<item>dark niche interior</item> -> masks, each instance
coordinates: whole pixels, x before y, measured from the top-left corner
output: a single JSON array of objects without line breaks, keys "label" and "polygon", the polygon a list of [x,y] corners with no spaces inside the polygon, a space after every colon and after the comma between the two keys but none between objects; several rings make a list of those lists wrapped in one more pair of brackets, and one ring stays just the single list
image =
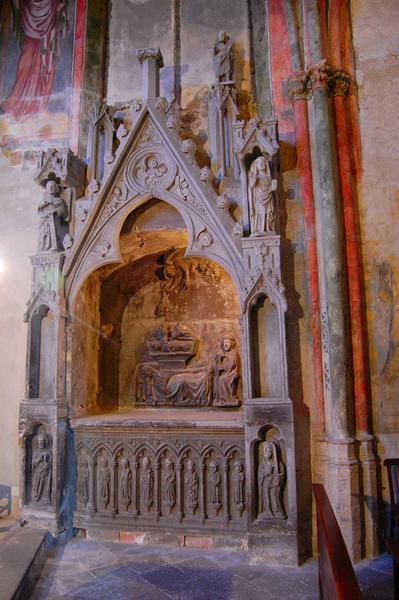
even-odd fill
[{"label": "dark niche interior", "polygon": [[242,399],[239,306],[235,287],[229,275],[216,263],[204,258],[184,256],[187,243],[187,235],[183,219],[174,208],[162,201],[153,199],[131,213],[121,229],[120,244],[123,264],[105,267],[92,274],[81,287],[75,306],[74,316],[73,361],[78,367],[73,369],[72,394],[77,415],[92,414],[120,409],[136,411],[141,407],[195,407],[207,410],[239,407]]}]

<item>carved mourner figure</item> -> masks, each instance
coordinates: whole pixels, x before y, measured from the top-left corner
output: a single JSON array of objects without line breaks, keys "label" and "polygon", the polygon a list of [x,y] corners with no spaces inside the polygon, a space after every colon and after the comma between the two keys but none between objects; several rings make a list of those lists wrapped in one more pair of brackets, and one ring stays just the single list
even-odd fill
[{"label": "carved mourner figure", "polygon": [[40,218],[39,229],[39,234],[38,251],[57,251],[60,246],[60,241],[64,236],[61,231],[62,227],[62,219],[66,219],[66,206],[60,195],[60,187],[55,181],[49,180],[46,185],[46,190],[40,203],[38,209],[38,213]]},{"label": "carved mourner figure", "polygon": [[87,504],[89,497],[89,473],[88,462],[85,458],[81,458],[78,464],[77,483],[77,493],[78,499],[83,505]]},{"label": "carved mourner figure", "polygon": [[266,517],[270,517],[285,518],[285,513],[280,499],[284,478],[284,468],[278,459],[276,443],[272,441],[268,441],[263,444],[263,458],[258,469],[258,484],[260,504],[259,509],[259,516]]},{"label": "carved mourner figure", "polygon": [[129,461],[125,458],[120,459],[119,486],[120,484],[120,499],[126,511],[131,503],[132,493],[132,475],[131,471],[129,467]]},{"label": "carved mourner figure", "polygon": [[232,41],[226,32],[219,32],[214,47],[213,61],[216,79],[217,82],[228,83],[233,83],[234,60],[234,56],[232,48]]},{"label": "carved mourner figure", "polygon": [[234,461],[233,469],[231,477],[232,485],[232,500],[238,509],[239,509],[241,513],[244,507],[245,497],[245,477],[243,464],[240,460]]},{"label": "carved mourner figure", "polygon": [[276,233],[275,224],[275,211],[273,197],[273,191],[277,189],[277,181],[271,178],[270,170],[268,162],[264,156],[260,156],[252,162],[249,172],[249,182],[248,195],[250,214],[251,235],[258,236],[267,233]]},{"label": "carved mourner figure", "polygon": [[186,503],[188,507],[192,514],[193,514],[198,505],[198,488],[199,482],[198,475],[196,471],[194,462],[191,460],[187,460],[186,471],[184,480],[186,495]]},{"label": "carved mourner figure", "polygon": [[209,462],[208,488],[208,496],[209,502],[217,513],[221,506],[221,477],[218,464],[214,461]]},{"label": "carved mourner figure", "polygon": [[165,503],[168,507],[170,511],[175,504],[176,500],[176,477],[174,468],[173,463],[170,459],[166,458],[164,464],[164,471],[162,479],[162,496]]},{"label": "carved mourner figure", "polygon": [[219,406],[234,406],[238,405],[237,391],[239,379],[239,359],[238,354],[235,348],[235,340],[226,336],[221,342],[221,351],[215,356],[214,363],[214,399],[213,404]]},{"label": "carved mourner figure", "polygon": [[111,477],[110,470],[108,466],[108,461],[102,456],[99,461],[98,479],[99,481],[99,498],[105,510],[109,502],[110,498],[110,483]]},{"label": "carved mourner figure", "polygon": [[52,456],[51,451],[49,448],[49,436],[42,434],[38,434],[35,439],[37,445],[33,452],[32,459],[32,497],[35,502],[42,504],[50,503],[51,497],[52,475]]},{"label": "carved mourner figure", "polygon": [[145,455],[142,461],[142,468],[140,480],[140,496],[141,502],[144,506],[148,512],[152,506],[153,500],[153,474],[151,466],[150,459]]}]

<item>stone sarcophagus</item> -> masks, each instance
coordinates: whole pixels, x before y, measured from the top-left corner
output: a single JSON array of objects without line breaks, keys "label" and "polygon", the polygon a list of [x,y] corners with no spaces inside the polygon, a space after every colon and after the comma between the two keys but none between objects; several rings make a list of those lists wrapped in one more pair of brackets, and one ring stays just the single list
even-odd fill
[{"label": "stone sarcophagus", "polygon": [[215,83],[211,87],[209,104],[210,164],[197,165],[195,141],[180,137],[178,108],[159,95],[159,70],[163,64],[159,48],[138,50],[143,73],[143,98],[116,107],[98,103],[93,107],[87,170],[78,158],[53,151],[36,178],[45,190],[40,208],[39,250],[32,259],[32,292],[26,315],[29,330],[26,396],[20,406],[23,506],[24,516],[59,531],[78,527],[92,532],[106,530],[170,536],[195,535],[234,541],[252,551],[256,560],[296,563],[301,555],[298,531],[293,409],[288,392],[284,286],[281,281],[278,194],[274,157],[277,152],[276,121],[240,120],[234,80],[234,58],[228,34],[219,34],[214,50]]}]

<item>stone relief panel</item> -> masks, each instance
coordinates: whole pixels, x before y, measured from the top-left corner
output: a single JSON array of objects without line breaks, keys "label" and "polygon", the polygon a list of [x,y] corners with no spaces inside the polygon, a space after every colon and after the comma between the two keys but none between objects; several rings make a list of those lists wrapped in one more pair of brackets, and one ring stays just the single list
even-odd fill
[{"label": "stone relief panel", "polygon": [[211,261],[195,258],[184,258],[183,250],[175,249],[156,258],[153,267],[147,267],[146,278],[130,295],[123,313],[120,326],[119,383],[119,404],[129,406],[133,403],[156,406],[238,406],[241,402],[241,373],[239,315],[239,306],[235,288],[231,280],[221,268]]},{"label": "stone relief panel", "polygon": [[[245,508],[245,465],[243,440],[231,438],[194,439],[183,434],[176,438],[134,437],[130,434],[116,435],[114,431],[111,435],[103,434],[101,442],[94,433],[77,433],[76,439],[77,455],[77,485],[76,492],[78,513],[89,514],[92,518],[108,516],[118,519],[133,519],[151,524],[170,520],[174,523],[190,522],[195,526],[206,527],[207,523],[229,523],[244,526]],[[95,478],[90,477],[90,465],[95,465]]]},{"label": "stone relief panel", "polygon": [[220,349],[213,359],[213,364],[190,366],[189,363],[194,356],[200,341],[194,336],[175,323],[174,325],[164,325],[161,329],[153,331],[146,340],[147,349],[152,361],[142,362],[137,365],[134,377],[133,398],[136,403],[157,406],[167,405],[198,406],[237,406],[239,402],[238,391],[240,380],[240,359],[235,349],[236,341],[229,337],[224,337],[220,345]]}]

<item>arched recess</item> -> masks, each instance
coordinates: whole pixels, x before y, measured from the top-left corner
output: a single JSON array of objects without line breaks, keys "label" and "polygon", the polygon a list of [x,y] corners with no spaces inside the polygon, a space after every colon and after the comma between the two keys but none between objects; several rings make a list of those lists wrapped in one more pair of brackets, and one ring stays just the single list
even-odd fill
[{"label": "arched recess", "polygon": [[[235,285],[224,269],[214,262],[193,252],[185,256],[190,237],[184,220],[176,208],[163,200],[151,197],[128,214],[119,230],[119,253],[122,261],[107,264],[93,272],[85,279],[78,292],[73,306],[72,367],[71,401],[77,414],[90,414],[124,408],[132,409],[137,402],[135,375],[138,365],[151,360],[146,340],[155,331],[165,326],[173,328],[177,326],[196,337],[195,352],[186,365],[189,369],[203,369],[212,372],[214,357],[219,351],[222,337],[232,337],[240,354],[239,301]],[[241,383],[237,394],[241,394]]]},{"label": "arched recess", "polygon": [[279,333],[279,316],[277,308],[265,294],[259,294],[251,306],[249,318],[250,322],[251,347],[252,359],[252,388],[254,397],[281,397],[283,394],[283,376],[281,364],[281,337]]},{"label": "arched recess", "polygon": [[36,308],[30,317],[29,323],[28,374],[28,392],[27,396],[30,398],[52,398],[55,394],[55,385],[56,355],[53,350],[56,342],[56,322],[54,314],[47,305],[43,304]]}]

